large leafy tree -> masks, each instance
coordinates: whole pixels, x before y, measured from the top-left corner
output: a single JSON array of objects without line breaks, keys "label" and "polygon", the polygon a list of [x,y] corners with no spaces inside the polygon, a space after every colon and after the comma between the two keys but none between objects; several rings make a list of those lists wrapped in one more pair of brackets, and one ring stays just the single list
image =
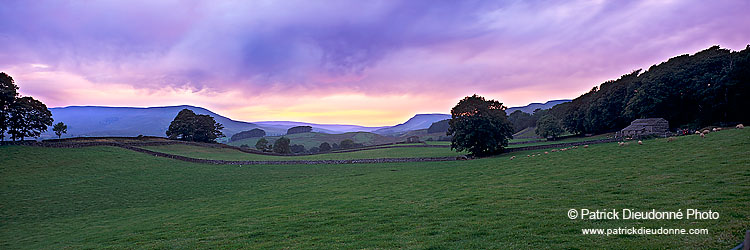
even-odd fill
[{"label": "large leafy tree", "polygon": [[26,137],[37,137],[47,130],[48,126],[51,126],[53,121],[51,112],[48,109],[45,104],[31,97],[19,97],[21,98],[16,98],[14,102],[10,104],[8,122],[8,132],[13,140],[20,139],[22,140]]},{"label": "large leafy tree", "polygon": [[275,141],[273,147],[273,152],[281,154],[288,154],[291,152],[290,145],[290,139],[285,137],[281,137]]},{"label": "large leafy tree", "polygon": [[320,144],[319,147],[320,152],[327,152],[332,150],[332,149],[331,145],[327,142],[324,142]]},{"label": "large leafy tree", "polygon": [[471,155],[482,156],[500,152],[504,147],[508,145],[508,141],[512,136],[513,130],[505,112],[506,107],[496,100],[488,100],[475,94],[460,101],[451,111],[451,118],[449,122],[449,128],[446,134],[452,137],[451,148],[460,151],[468,151]]},{"label": "large leafy tree", "polygon": [[546,114],[537,121],[537,125],[535,131],[536,134],[545,138],[549,138],[553,139],[553,140],[557,138],[565,132],[563,128],[560,120],[551,114]]},{"label": "large leafy tree", "polygon": [[215,121],[210,115],[198,115],[188,109],[182,109],[171,123],[165,134],[171,139],[175,139],[187,141],[206,142],[213,142],[218,138],[224,136],[222,132],[223,126]]},{"label": "large leafy tree", "polygon": [[0,140],[4,140],[8,125],[10,105],[14,102],[18,95],[18,87],[15,83],[12,77],[7,74],[3,72],[0,72]]},{"label": "large leafy tree", "polygon": [[266,151],[270,149],[268,143],[270,142],[264,138],[260,138],[256,143],[255,145],[256,149],[263,151]]}]

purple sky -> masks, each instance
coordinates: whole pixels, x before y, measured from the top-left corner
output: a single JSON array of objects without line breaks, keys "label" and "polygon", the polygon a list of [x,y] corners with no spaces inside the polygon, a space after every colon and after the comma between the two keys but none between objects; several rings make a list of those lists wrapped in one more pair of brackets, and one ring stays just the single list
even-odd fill
[{"label": "purple sky", "polygon": [[73,105],[138,106],[191,104],[205,107],[239,120],[291,120],[326,123],[344,123],[368,125],[388,125],[403,121],[415,113],[446,112],[462,97],[476,93],[515,106],[555,99],[574,98],[602,82],[681,54],[696,52],[714,45],[740,51],[750,42],[750,1],[428,1],[37,1],[9,1],[0,4],[0,69],[14,77],[22,93],[42,100],[51,107]]}]

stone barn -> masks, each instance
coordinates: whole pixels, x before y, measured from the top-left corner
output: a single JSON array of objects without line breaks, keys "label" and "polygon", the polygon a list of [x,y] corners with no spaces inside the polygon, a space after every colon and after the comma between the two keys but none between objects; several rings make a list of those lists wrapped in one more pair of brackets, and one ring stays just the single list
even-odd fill
[{"label": "stone barn", "polygon": [[419,143],[420,141],[419,142],[419,137],[417,136],[411,136],[407,138],[406,142],[409,143]]},{"label": "stone barn", "polygon": [[666,136],[669,131],[669,124],[667,120],[662,118],[647,118],[643,119],[638,119],[634,120],[631,124],[623,129],[619,132],[617,132],[617,137],[637,137],[641,136],[650,135]]}]

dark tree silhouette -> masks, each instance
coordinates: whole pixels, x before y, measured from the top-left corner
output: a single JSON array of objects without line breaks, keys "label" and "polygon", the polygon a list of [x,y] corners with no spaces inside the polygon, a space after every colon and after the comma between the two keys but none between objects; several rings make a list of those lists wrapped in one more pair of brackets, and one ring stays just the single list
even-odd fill
[{"label": "dark tree silhouette", "polygon": [[222,132],[223,126],[219,123],[215,122],[214,118],[208,115],[197,115],[192,111],[188,109],[182,109],[171,123],[168,130],[166,131],[166,135],[171,139],[175,139],[187,141],[206,142],[215,142],[215,139],[224,136]]},{"label": "dark tree silhouette", "polygon": [[13,78],[4,72],[0,72],[0,140],[4,141],[5,137],[5,133],[8,128],[10,105],[14,102],[18,95],[18,86],[14,82]]},{"label": "dark tree silhouette", "polygon": [[287,132],[287,135],[293,134],[302,133],[312,132],[312,127],[310,126],[294,126],[296,127],[289,128]]},{"label": "dark tree silhouette", "polygon": [[332,150],[332,149],[331,145],[327,142],[324,142],[320,144],[318,148],[319,148],[320,152],[327,152]]},{"label": "dark tree silhouette", "polygon": [[240,132],[231,136],[230,141],[237,141],[245,139],[252,138],[262,137],[266,136],[266,132],[262,129],[254,128],[255,129]]},{"label": "dark tree silhouette", "polygon": [[540,136],[546,138],[550,138],[553,140],[557,139],[564,131],[562,127],[561,121],[552,114],[547,114],[538,119],[536,130],[535,128],[535,133]]},{"label": "dark tree silhouette", "polygon": [[59,138],[61,138],[62,134],[68,133],[67,132],[67,125],[66,125],[62,122],[58,122],[53,126],[53,130],[58,137]]},{"label": "dark tree silhouette", "polygon": [[51,126],[53,121],[51,112],[47,108],[45,104],[31,97],[22,97],[14,99],[16,100],[10,105],[8,123],[8,133],[14,141],[18,138],[22,140],[26,137],[37,137],[47,130],[48,126]]},{"label": "dark tree silhouette", "polygon": [[288,154],[291,152],[290,145],[290,139],[289,139],[285,137],[281,137],[274,142],[273,148],[273,152],[281,154]]},{"label": "dark tree silhouette", "polygon": [[290,150],[291,152],[296,154],[305,152],[305,148],[304,145],[301,145],[295,144],[290,146]]},{"label": "dark tree silhouette", "polygon": [[262,138],[258,140],[255,145],[256,149],[263,151],[267,151],[269,148],[268,141],[264,138]]},{"label": "dark tree silhouette", "polygon": [[472,155],[481,156],[492,154],[501,151],[503,147],[507,146],[509,138],[513,135],[511,125],[508,121],[505,112],[506,108],[500,102],[493,100],[485,100],[485,98],[475,94],[460,101],[451,111],[451,118],[449,124],[449,129],[445,134],[452,136],[451,147],[459,152],[466,150]]}]

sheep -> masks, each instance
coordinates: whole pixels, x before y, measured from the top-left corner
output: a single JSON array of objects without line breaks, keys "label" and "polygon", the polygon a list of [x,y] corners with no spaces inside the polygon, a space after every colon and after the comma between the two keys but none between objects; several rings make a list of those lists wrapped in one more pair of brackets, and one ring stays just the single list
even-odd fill
[{"label": "sheep", "polygon": [[512,160],[516,158],[516,156],[512,156],[511,158],[510,156],[510,160]]},{"label": "sheep", "polygon": [[531,155],[527,155],[527,157],[531,157]]},{"label": "sheep", "polygon": [[559,150],[555,149],[552,149],[551,152],[557,152]]},{"label": "sheep", "polygon": [[618,142],[619,147],[620,146],[624,146],[626,144],[623,142]]},{"label": "sheep", "polygon": [[705,138],[705,134],[703,133],[700,134],[701,138]]},{"label": "sheep", "polygon": [[676,138],[674,137],[669,137],[668,139],[667,137],[667,142],[671,142],[676,140]]},{"label": "sheep", "polygon": [[713,132],[717,132],[718,131],[717,128],[713,128],[712,131]]},{"label": "sheep", "polygon": [[744,125],[743,124],[739,124],[735,126],[737,127],[735,128],[740,129],[744,129]]},{"label": "sheep", "polygon": [[582,147],[587,148],[589,147],[589,145],[585,145]]},{"label": "sheep", "polygon": [[549,154],[549,152],[545,151],[544,154]]},{"label": "sheep", "polygon": [[640,139],[637,143],[640,145],[643,145],[643,143]]},{"label": "sheep", "polygon": [[708,134],[710,131],[707,129],[706,129],[701,132],[704,134]]},{"label": "sheep", "polygon": [[700,131],[696,130],[695,133],[697,135],[701,133]]}]

